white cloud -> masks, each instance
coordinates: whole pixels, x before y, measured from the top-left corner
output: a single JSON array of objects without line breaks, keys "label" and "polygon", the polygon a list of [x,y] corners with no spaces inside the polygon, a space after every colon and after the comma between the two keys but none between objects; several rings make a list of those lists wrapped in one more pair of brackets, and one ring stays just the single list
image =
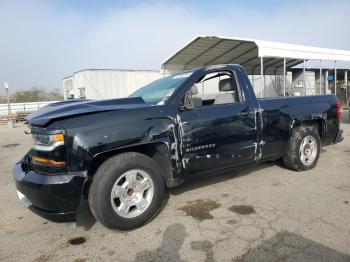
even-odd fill
[{"label": "white cloud", "polygon": [[236,8],[234,4],[213,8],[211,12],[202,12],[192,4],[188,9],[185,4],[175,4],[171,2],[141,5],[120,9],[113,9],[98,15],[85,14],[75,10],[62,12],[62,8],[57,11],[51,1],[0,1],[0,83],[6,81],[15,89],[24,89],[36,85],[50,88],[61,87],[61,79],[75,71],[85,68],[122,68],[159,69],[161,62],[186,43],[199,34],[249,37],[261,39],[345,49],[350,49],[350,37],[348,23],[348,13],[350,9],[350,1],[334,1],[330,4],[324,1],[290,1],[276,12],[269,12]]}]

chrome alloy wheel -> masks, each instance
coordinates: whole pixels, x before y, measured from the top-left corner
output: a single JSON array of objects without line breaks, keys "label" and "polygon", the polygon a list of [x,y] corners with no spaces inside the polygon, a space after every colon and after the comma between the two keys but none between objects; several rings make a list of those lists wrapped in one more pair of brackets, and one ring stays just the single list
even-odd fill
[{"label": "chrome alloy wheel", "polygon": [[300,159],[303,164],[307,166],[311,165],[314,161],[317,155],[317,153],[318,147],[316,139],[312,136],[308,135],[302,141],[300,145],[299,153]]},{"label": "chrome alloy wheel", "polygon": [[154,193],[154,187],[153,182],[150,176],[143,170],[134,169],[126,172],[121,175],[114,184],[111,191],[111,203],[114,210],[118,215],[124,218],[132,218],[136,217],[144,212],[149,206],[152,200]]}]

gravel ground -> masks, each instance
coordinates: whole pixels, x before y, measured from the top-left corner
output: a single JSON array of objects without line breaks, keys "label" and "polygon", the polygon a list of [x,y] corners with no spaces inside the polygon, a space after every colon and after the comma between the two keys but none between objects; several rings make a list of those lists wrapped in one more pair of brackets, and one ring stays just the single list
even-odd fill
[{"label": "gravel ground", "polygon": [[231,174],[208,178],[195,182],[188,183],[170,191],[168,202],[159,216],[142,228],[127,232],[113,231],[106,229],[93,219],[85,203],[79,216],[77,228],[71,229],[62,224],[51,223],[33,214],[19,203],[11,174],[13,165],[30,147],[30,139],[23,133],[25,126],[9,129],[0,125],[0,167],[2,172],[0,176],[0,261],[172,261],[340,261],[350,261],[350,126],[348,113],[343,111],[344,142],[323,148],[316,168],[307,172],[295,172],[287,170],[277,163],[267,163]]}]

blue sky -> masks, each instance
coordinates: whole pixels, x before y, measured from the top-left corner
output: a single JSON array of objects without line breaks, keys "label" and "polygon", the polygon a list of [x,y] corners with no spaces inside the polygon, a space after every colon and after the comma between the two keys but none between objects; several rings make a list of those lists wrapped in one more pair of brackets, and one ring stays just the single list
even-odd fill
[{"label": "blue sky", "polygon": [[72,1],[63,0],[59,1],[51,1],[51,4],[55,5],[57,9],[63,11],[71,9],[79,12],[83,12],[98,16],[111,9],[117,9],[132,8],[136,6],[168,5],[173,6],[171,5],[181,6],[189,9],[193,11],[203,12],[207,14],[211,13],[213,8],[224,10],[227,5],[233,5],[242,9],[246,9],[264,11],[274,11],[286,5],[286,3],[294,1],[287,1],[273,0],[269,1],[253,0],[240,0],[234,1],[230,0],[214,1],[203,0],[173,1],[169,0],[159,1],[146,0],[142,1],[132,0],[127,1],[117,0],[103,0],[99,1],[87,0],[78,0]]},{"label": "blue sky", "polygon": [[73,1],[59,0],[0,0],[0,94],[3,93],[2,82],[8,82],[12,90],[26,89],[35,86],[42,86],[46,88],[61,88],[63,78],[84,68],[120,68],[143,69],[159,69],[162,62],[178,49],[197,35],[219,35],[245,37],[284,42],[350,50],[350,30],[349,23],[350,1],[343,0],[325,1],[303,1],[299,0],[289,1],[228,0],[216,1],[164,1],[108,0],[102,1],[80,0]]}]

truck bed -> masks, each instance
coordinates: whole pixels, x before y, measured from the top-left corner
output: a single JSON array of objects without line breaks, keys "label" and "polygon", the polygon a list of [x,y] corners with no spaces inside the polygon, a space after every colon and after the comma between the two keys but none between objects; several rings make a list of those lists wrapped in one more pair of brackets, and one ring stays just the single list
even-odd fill
[{"label": "truck bed", "polygon": [[321,109],[320,105],[322,105],[322,109],[329,108],[336,105],[336,99],[334,95],[317,95],[313,96],[301,96],[287,97],[265,98],[258,98],[261,107],[265,110],[269,110],[282,109],[286,107],[290,109],[296,107],[293,111],[296,115],[299,112],[305,113],[305,110],[309,110],[311,112],[315,112],[314,107],[313,109],[312,104],[317,104],[318,111]]}]

